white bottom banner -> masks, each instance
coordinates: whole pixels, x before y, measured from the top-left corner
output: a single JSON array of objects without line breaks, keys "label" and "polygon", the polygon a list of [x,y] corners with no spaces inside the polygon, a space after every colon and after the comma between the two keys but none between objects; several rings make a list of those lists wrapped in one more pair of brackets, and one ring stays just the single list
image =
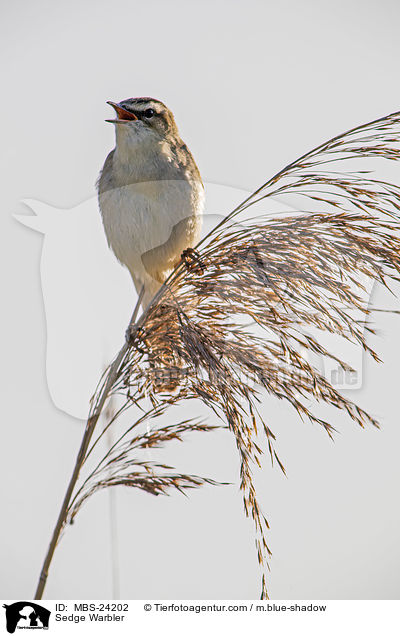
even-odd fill
[{"label": "white bottom banner", "polygon": [[0,634],[18,634],[20,630],[35,630],[67,635],[80,634],[144,634],[170,636],[226,633],[226,629],[235,632],[250,630],[252,634],[270,634],[274,636],[299,634],[307,636],[361,634],[365,635],[400,633],[400,601],[237,601],[160,600],[112,601],[31,601],[2,601],[3,613],[0,622]]}]

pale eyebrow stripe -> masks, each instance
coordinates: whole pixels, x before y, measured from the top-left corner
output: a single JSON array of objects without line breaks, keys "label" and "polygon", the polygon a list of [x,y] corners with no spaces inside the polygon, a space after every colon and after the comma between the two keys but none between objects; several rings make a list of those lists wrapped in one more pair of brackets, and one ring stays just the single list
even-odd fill
[{"label": "pale eyebrow stripe", "polygon": [[158,105],[150,102],[146,104],[133,104],[132,108],[139,113],[143,113],[146,110],[150,108],[154,110],[156,112],[155,113],[159,114],[163,111],[162,110],[158,110],[157,106]]}]

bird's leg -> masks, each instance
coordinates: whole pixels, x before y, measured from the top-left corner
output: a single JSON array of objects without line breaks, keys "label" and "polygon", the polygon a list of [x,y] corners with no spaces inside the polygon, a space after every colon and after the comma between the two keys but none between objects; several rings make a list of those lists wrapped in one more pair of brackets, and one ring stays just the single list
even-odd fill
[{"label": "bird's leg", "polygon": [[135,307],[131,318],[127,329],[125,333],[125,337],[128,345],[130,341],[132,336],[132,330],[135,324],[137,316],[144,293],[144,283],[139,294],[136,305]]},{"label": "bird's leg", "polygon": [[203,262],[199,253],[193,248],[189,247],[184,250],[181,255],[181,258],[186,267],[189,271],[193,271],[199,274],[204,274],[205,270],[205,266]]}]

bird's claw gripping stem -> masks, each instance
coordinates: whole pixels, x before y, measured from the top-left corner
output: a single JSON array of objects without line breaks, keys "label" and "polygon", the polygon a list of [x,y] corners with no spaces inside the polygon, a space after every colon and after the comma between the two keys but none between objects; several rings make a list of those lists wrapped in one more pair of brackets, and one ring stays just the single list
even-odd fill
[{"label": "bird's claw gripping stem", "polygon": [[182,262],[184,263],[188,271],[192,271],[201,275],[205,273],[205,265],[199,253],[194,249],[189,247],[184,250],[181,255]]}]

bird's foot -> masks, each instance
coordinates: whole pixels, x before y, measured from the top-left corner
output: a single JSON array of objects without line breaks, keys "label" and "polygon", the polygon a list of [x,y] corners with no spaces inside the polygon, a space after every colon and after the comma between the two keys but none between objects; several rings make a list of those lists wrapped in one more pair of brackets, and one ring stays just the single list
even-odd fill
[{"label": "bird's foot", "polygon": [[125,339],[127,344],[130,345],[134,339],[136,334],[136,330],[135,325],[130,324],[126,330],[125,333]]},{"label": "bird's foot", "polygon": [[135,324],[136,323],[131,323],[126,330],[125,335],[125,337],[127,344],[131,345],[135,342],[133,341],[140,342],[143,335],[143,329]]},{"label": "bird's foot", "polygon": [[194,249],[189,247],[185,249],[182,253],[181,257],[182,261],[185,265],[188,271],[192,271],[201,275],[205,273],[205,266],[203,261],[199,253]]}]

